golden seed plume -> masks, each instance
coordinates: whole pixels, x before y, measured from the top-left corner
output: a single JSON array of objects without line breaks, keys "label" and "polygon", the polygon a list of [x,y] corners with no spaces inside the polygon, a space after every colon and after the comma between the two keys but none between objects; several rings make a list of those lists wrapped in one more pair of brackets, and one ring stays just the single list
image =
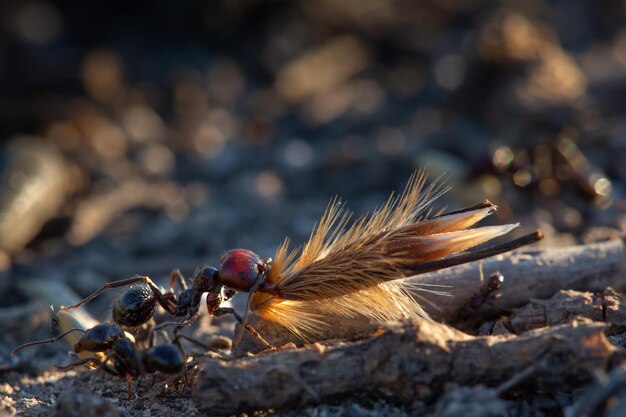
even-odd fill
[{"label": "golden seed plume", "polygon": [[313,338],[333,323],[331,317],[365,317],[380,321],[420,317],[427,318],[427,314],[411,295],[400,278],[416,275],[413,268],[416,264],[438,261],[467,250],[511,231],[516,225],[469,228],[496,210],[495,205],[487,202],[466,209],[429,217],[431,203],[446,191],[441,178],[427,185],[423,173],[414,173],[403,192],[399,197],[391,196],[385,204],[370,215],[357,218],[350,227],[351,214],[343,208],[339,200],[333,199],[301,251],[289,249],[289,240],[285,241],[278,249],[267,279],[277,287],[280,296],[259,292],[252,294],[251,308],[261,317],[284,326],[305,340]]}]

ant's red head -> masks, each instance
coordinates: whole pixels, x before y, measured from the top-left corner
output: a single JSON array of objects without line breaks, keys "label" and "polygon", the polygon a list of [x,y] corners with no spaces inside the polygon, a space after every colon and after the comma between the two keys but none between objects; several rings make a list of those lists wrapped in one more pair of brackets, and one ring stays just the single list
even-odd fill
[{"label": "ant's red head", "polygon": [[252,251],[244,249],[235,249],[227,252],[221,257],[221,265],[219,271],[219,278],[222,284],[227,287],[238,291],[242,291],[246,292],[250,290],[259,276],[267,271],[269,267],[266,261]]}]

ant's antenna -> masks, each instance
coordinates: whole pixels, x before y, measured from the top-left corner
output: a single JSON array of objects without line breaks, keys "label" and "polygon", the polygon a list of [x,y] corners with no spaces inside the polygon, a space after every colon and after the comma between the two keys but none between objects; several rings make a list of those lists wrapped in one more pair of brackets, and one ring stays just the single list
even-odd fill
[{"label": "ant's antenna", "polygon": [[39,341],[35,341],[23,344],[15,348],[11,353],[11,355],[16,355],[20,351],[25,348],[36,345],[53,343],[63,338],[69,334],[75,331],[79,331],[85,333],[85,330],[79,328],[75,328],[69,330],[58,336],[54,338]]}]

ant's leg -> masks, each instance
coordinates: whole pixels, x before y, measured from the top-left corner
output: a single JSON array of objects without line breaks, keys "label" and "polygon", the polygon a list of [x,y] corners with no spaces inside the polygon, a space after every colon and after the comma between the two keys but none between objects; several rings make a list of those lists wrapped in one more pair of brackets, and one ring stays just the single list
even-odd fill
[{"label": "ant's leg", "polygon": [[[70,364],[65,366],[54,366],[58,369],[62,371],[68,370],[75,367],[89,363],[95,364],[98,368],[111,375],[116,377],[120,377],[125,376],[119,372],[115,369],[108,365],[107,362],[117,356],[115,353],[110,354],[102,361],[96,358],[87,358]],[[126,374],[127,378],[128,399],[131,400],[132,398],[132,377],[130,374]]]},{"label": "ant's leg", "polygon": [[[185,358],[187,358],[184,348],[182,344],[181,340],[186,340],[191,343],[202,348],[206,352],[213,352],[220,353],[220,355],[224,355],[222,351],[231,347],[222,343],[222,344],[214,340],[208,343],[203,342],[184,334],[179,334],[172,343],[176,344]],[[198,363],[195,357],[191,362],[187,364],[185,371],[185,378],[190,370]]]},{"label": "ant's leg", "polygon": [[161,331],[161,336],[165,342],[169,343],[170,339],[168,334],[165,328],[173,325],[177,325],[181,322],[164,322],[157,325],[156,324],[151,327],[148,336],[148,343],[149,343],[148,347],[152,347],[156,345],[157,337],[157,333]]},{"label": "ant's leg", "polygon": [[79,361],[71,363],[67,365],[63,366],[58,365],[54,365],[55,368],[61,371],[64,371],[69,370],[75,367],[88,364],[88,363],[92,363],[98,366],[100,366],[103,362],[96,358],[86,358]]},{"label": "ant's leg", "polygon": [[[265,276],[261,277],[262,276],[257,276],[257,278],[252,286],[249,291],[249,295],[248,295],[244,312],[243,318],[241,322],[242,323],[242,327],[245,327],[247,322],[247,317],[250,309],[251,301],[252,296],[265,281]],[[243,335],[243,328],[238,332],[233,342],[234,346],[238,345]]]},{"label": "ant's leg", "polygon": [[109,366],[107,363],[109,360],[116,359],[120,362],[120,358],[117,353],[113,352],[108,355],[98,366],[98,368],[114,376],[120,377],[127,376],[127,386],[128,400],[132,400],[132,375],[129,373],[124,374]]},{"label": "ant's leg", "polygon": [[129,374],[127,374],[127,386],[128,396],[128,400],[132,400],[132,376]]},{"label": "ant's leg", "polygon": [[232,314],[239,323],[252,335],[260,342],[263,344],[266,349],[274,349],[275,347],[268,343],[251,325],[245,324],[241,316],[232,308],[220,307],[213,312],[213,316],[217,317],[228,314]]},{"label": "ant's leg", "polygon": [[121,376],[118,371],[110,367],[107,363],[112,357],[115,354],[112,354],[107,356],[104,360],[100,360],[96,358],[86,358],[76,362],[74,362],[64,366],[55,365],[55,369],[56,368],[61,371],[65,371],[73,368],[78,366],[85,365],[91,363],[95,365],[100,369],[112,375],[117,377]]},{"label": "ant's leg", "polygon": [[174,283],[177,282],[179,286],[180,286],[182,290],[187,290],[188,286],[184,277],[181,272],[178,268],[176,268],[171,271],[169,279],[169,290],[173,290]]},{"label": "ant's leg", "polygon": [[76,308],[83,304],[92,300],[108,289],[118,288],[131,285],[135,283],[145,283],[150,289],[159,303],[168,313],[173,315],[175,311],[171,297],[167,298],[156,285],[148,276],[136,276],[132,278],[106,283],[99,289],[76,304],[69,306],[62,306],[59,311],[65,311]]},{"label": "ant's leg", "polygon": [[28,347],[43,344],[53,343],[63,338],[70,333],[76,331],[80,331],[85,333],[85,330],[78,328],[74,328],[76,329],[71,329],[58,336],[54,338],[39,341],[35,341],[23,344],[15,348],[11,353],[11,355],[15,355],[21,350]]},{"label": "ant's leg", "polygon": [[[175,345],[178,349],[184,359],[185,363],[187,359],[187,356],[184,348],[181,342],[180,343],[180,339],[184,337],[183,335],[177,335],[171,343]],[[185,365],[184,374],[184,378],[185,384],[187,383],[188,379],[188,370],[186,366]],[[153,375],[152,383],[151,385],[153,386],[156,380],[156,375]],[[170,322],[166,324],[178,324],[175,322]],[[163,323],[159,326],[161,326],[166,323]]]},{"label": "ant's leg", "polygon": [[257,331],[250,326],[246,324],[240,316],[236,312],[233,308],[220,307],[221,299],[220,295],[217,293],[213,293],[209,292],[206,297],[207,311],[215,317],[218,317],[227,314],[233,314],[239,323],[268,349],[273,349],[274,347],[267,342]]},{"label": "ant's leg", "polygon": [[196,339],[186,335],[182,334],[178,334],[174,340],[173,343],[177,343],[176,344],[180,343],[180,339],[186,340],[200,347],[206,351],[215,351],[215,347],[211,344],[204,343]]},{"label": "ant's leg", "polygon": [[132,375],[127,372],[126,375],[107,365],[107,361],[114,359],[114,358],[120,361],[120,358],[117,353],[113,352],[108,355],[98,366],[98,368],[114,376],[120,377],[127,376],[127,384],[128,400],[132,400]]},{"label": "ant's leg", "polygon": [[168,327],[178,325],[185,322],[187,320],[183,320],[182,322],[173,321],[169,321],[163,322],[154,327],[154,329],[153,329],[155,332],[161,330],[162,330]]},{"label": "ant's leg", "polygon": [[200,314],[196,314],[196,315],[184,320],[176,322],[177,321],[171,321],[163,322],[156,326],[153,330],[161,330],[167,327],[172,326],[176,326],[173,331],[174,337],[181,330],[185,327],[190,325],[200,318]]},{"label": "ant's leg", "polygon": [[178,334],[173,341],[174,344],[178,343],[180,339],[189,341],[190,342],[208,351],[209,347],[209,346],[189,336],[182,334]]},{"label": "ant's leg", "polygon": [[[184,338],[183,335],[175,335],[175,338],[174,338],[172,343],[178,348],[185,362],[187,361],[187,355],[183,345],[180,339]],[[186,386],[189,380],[188,375],[188,370],[186,366],[185,365],[183,376],[184,381],[184,385]]]},{"label": "ant's leg", "polygon": [[150,278],[146,276],[135,276],[135,277],[123,280],[105,283],[102,288],[99,289],[76,304],[69,306],[62,306],[59,311],[65,311],[79,307],[81,305],[94,299],[102,293],[109,289],[118,288],[131,285],[135,283],[141,282],[149,286],[152,291],[161,293],[158,288]]},{"label": "ant's leg", "polygon": [[148,343],[149,343],[148,347],[150,348],[154,346],[156,341],[156,338],[157,326],[153,326],[150,330],[148,336]]},{"label": "ant's leg", "polygon": [[201,317],[199,313],[187,319],[182,321],[176,326],[172,332],[175,338],[177,336],[179,331],[183,329],[185,327],[190,326]]},{"label": "ant's leg", "polygon": [[[186,355],[184,348],[178,339],[184,335],[178,335],[178,332],[183,328],[191,324],[198,319],[201,315],[197,314],[186,320],[179,322],[165,322],[160,324],[153,329],[154,331],[163,329],[170,326],[175,325],[175,329],[173,330],[174,338],[173,342],[179,349],[185,359]],[[185,384],[188,380],[188,375],[187,368],[185,368],[184,376]],[[150,347],[152,347],[154,341],[152,337]]]}]

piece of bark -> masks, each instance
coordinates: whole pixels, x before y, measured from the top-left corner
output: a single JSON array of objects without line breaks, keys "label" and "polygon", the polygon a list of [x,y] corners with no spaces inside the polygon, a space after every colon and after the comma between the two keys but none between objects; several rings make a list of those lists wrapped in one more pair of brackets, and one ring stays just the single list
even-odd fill
[{"label": "piece of bark", "polygon": [[586,391],[584,395],[578,399],[574,405],[565,410],[565,417],[588,417],[592,416],[617,417],[623,417],[626,413],[626,364],[615,369],[608,375],[600,375],[599,381],[592,387]]},{"label": "piece of bark", "polygon": [[[491,273],[499,272],[504,275],[504,283],[498,291],[498,296],[482,307],[481,312],[484,316],[521,306],[536,298],[547,298],[562,290],[601,291],[610,286],[620,291],[626,287],[626,275],[618,273],[623,267],[626,259],[624,243],[620,238],[604,242],[563,248],[549,248],[501,255],[482,261],[483,276],[486,280]],[[428,302],[423,302],[423,307],[435,320],[447,322],[455,320],[458,310],[476,294],[480,292],[483,284],[480,279],[480,261],[417,276],[409,280],[416,284],[440,285],[434,289],[447,291],[451,296],[444,297],[421,292],[414,293],[418,299],[425,298]]]},{"label": "piece of bark", "polygon": [[620,296],[611,288],[607,288],[603,293],[580,292],[571,290],[562,290],[549,299],[545,300],[533,300],[525,306],[514,311],[508,322],[514,333],[520,334],[533,329],[567,323],[577,317],[584,317],[596,321],[601,321],[620,326],[626,325],[626,309]]},{"label": "piece of bark", "polygon": [[430,401],[442,392],[445,383],[499,385],[531,367],[536,370],[525,378],[534,382],[537,388],[547,390],[566,389],[583,382],[588,382],[589,372],[595,369],[605,369],[617,349],[608,342],[604,334],[605,325],[600,323],[577,323],[534,331],[518,337],[504,336],[473,337],[438,323],[420,320],[410,323],[389,325],[387,330],[370,339],[327,347],[317,344],[300,349],[287,350],[229,361],[223,360],[204,361],[202,371],[194,390],[194,400],[199,410],[209,415],[229,415],[246,411],[281,408],[322,402],[347,396],[363,395],[386,398],[405,403],[421,400]]},{"label": "piece of bark", "polygon": [[[543,327],[565,324],[578,319],[585,319],[608,323],[615,331],[606,332],[613,336],[622,332],[626,325],[626,309],[621,296],[612,288],[608,288],[600,293],[582,292],[570,290],[562,290],[549,299],[541,300],[532,300],[526,305],[513,311],[510,316],[503,316],[496,320],[483,321],[478,328],[478,335],[515,334],[521,334],[527,331]],[[621,346],[623,343],[615,343]]]}]

